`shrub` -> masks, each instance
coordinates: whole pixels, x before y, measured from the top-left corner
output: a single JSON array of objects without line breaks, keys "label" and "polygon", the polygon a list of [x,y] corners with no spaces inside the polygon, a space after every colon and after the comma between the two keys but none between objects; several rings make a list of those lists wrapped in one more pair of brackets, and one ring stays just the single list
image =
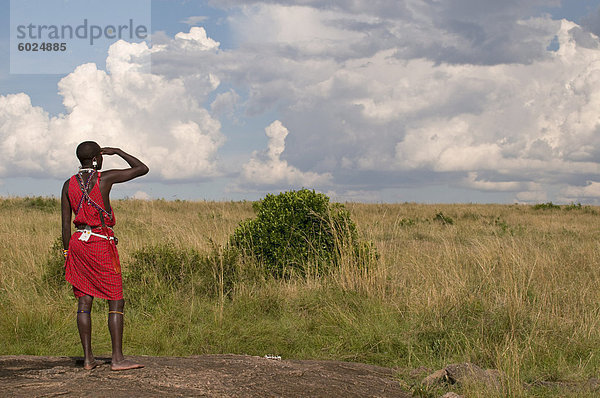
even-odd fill
[{"label": "shrub", "polygon": [[[311,273],[317,275],[330,272],[331,268],[338,265],[343,249],[355,259],[366,256],[372,256],[375,249],[371,244],[362,245],[358,242],[356,226],[344,206],[340,204],[330,204],[329,199],[326,195],[306,189],[301,190],[284,192],[277,195],[269,194],[263,200],[253,203],[253,208],[257,215],[255,219],[246,220],[240,223],[230,238],[231,245],[242,250],[246,254],[254,257],[264,268],[266,274],[277,278],[290,276],[294,274],[305,276]],[[361,263],[360,258],[357,264]]]},{"label": "shrub", "polygon": [[502,219],[498,216],[495,220],[494,223],[498,228],[499,226],[500,231],[504,234],[508,233],[512,234],[512,232],[509,225],[506,221]]},{"label": "shrub", "polygon": [[407,218],[401,218],[398,223],[401,227],[409,226],[413,226],[415,225],[417,221],[413,220],[415,219]]},{"label": "shrub", "polygon": [[573,210],[581,210],[582,208],[582,207],[581,203],[576,203],[578,204],[572,203],[569,204],[564,206],[564,210],[568,211]]},{"label": "shrub", "polygon": [[[235,248],[219,246],[211,240],[211,250],[209,254],[203,258],[203,265],[205,278],[208,282],[207,290],[213,296],[230,296],[236,284],[240,279],[240,273],[238,263],[239,251]],[[206,271],[210,271],[208,276]]]},{"label": "shrub", "polygon": [[542,203],[534,205],[533,208],[535,210],[547,210],[560,209],[560,205],[556,205],[551,202],[546,202],[548,203]]},{"label": "shrub", "polygon": [[177,287],[187,280],[191,275],[194,269],[199,269],[201,262],[201,256],[196,250],[190,249],[178,249],[170,244],[158,245],[145,247],[133,253],[133,261],[127,266],[127,276],[130,280],[147,284],[153,284],[156,282],[169,287]]},{"label": "shrub", "polygon": [[51,288],[58,289],[67,284],[65,280],[65,260],[62,252],[63,246],[61,237],[58,237],[54,242],[47,255],[46,260],[43,266],[42,280],[44,284]]},{"label": "shrub", "polygon": [[50,198],[38,196],[39,197],[27,197],[23,199],[23,206],[28,209],[33,209],[42,211],[50,213],[50,212],[54,212],[58,210],[60,205],[58,200],[55,198]]},{"label": "shrub", "polygon": [[130,289],[135,292],[137,296],[144,297],[148,301],[159,301],[162,294],[193,287],[195,293],[213,297],[221,294],[228,295],[232,290],[237,277],[236,267],[237,257],[237,251],[226,249],[220,250],[215,244],[208,255],[201,255],[197,250],[176,248],[171,244],[162,244],[143,248],[133,253],[133,261],[129,263],[124,271],[124,277]]},{"label": "shrub", "polygon": [[451,225],[455,222],[454,221],[451,217],[447,216],[446,216],[441,212],[439,212],[435,215],[434,220],[438,222],[439,222],[444,225]]}]

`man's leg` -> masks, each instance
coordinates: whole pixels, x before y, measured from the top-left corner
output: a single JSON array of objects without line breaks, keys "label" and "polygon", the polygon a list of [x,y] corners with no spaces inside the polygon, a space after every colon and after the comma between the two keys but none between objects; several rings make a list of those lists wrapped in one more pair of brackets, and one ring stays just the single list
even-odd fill
[{"label": "man's leg", "polygon": [[91,343],[91,311],[93,300],[93,296],[85,295],[79,298],[77,314],[77,323],[84,354],[84,369],[90,370],[96,367],[97,365],[92,352]]},{"label": "man's leg", "polygon": [[112,346],[112,355],[111,370],[123,370],[139,368],[143,367],[143,365],[124,359],[122,351],[123,319],[124,299],[119,300],[108,300],[109,306],[108,325],[111,336]]}]

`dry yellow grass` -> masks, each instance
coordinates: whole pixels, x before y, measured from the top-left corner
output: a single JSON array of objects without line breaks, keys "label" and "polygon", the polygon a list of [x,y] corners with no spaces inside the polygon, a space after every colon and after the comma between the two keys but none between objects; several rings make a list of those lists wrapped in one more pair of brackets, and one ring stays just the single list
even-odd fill
[{"label": "dry yellow grass", "polygon": [[[440,366],[449,361],[469,361],[503,370],[509,377],[500,395],[527,395],[522,383],[537,380],[583,380],[598,373],[600,338],[598,325],[600,318],[600,209],[593,207],[536,208],[522,205],[475,205],[369,204],[348,203],[348,207],[363,239],[374,241],[380,255],[379,266],[368,274],[345,265],[329,280],[271,281],[262,286],[240,284],[229,308],[221,303],[215,318],[221,326],[227,323],[227,316],[234,316],[243,298],[282,301],[277,310],[304,311],[314,305],[348,327],[348,334],[368,328],[372,319],[373,333],[362,336],[375,342],[362,344],[328,343],[317,350],[290,348],[296,355],[350,358],[348,350],[367,350],[369,355],[355,354],[354,359],[401,366]],[[40,286],[50,248],[60,235],[60,217],[58,205],[13,198],[0,200],[0,303],[0,309],[18,314],[1,317],[0,328],[3,339],[14,339],[24,317],[54,319],[52,313],[69,311],[69,301],[63,297],[59,300]],[[223,245],[240,221],[253,216],[251,202],[123,201],[114,201],[121,257],[125,269],[135,250],[162,243],[209,253],[212,241]],[[333,300],[325,308],[311,302],[310,294],[318,295],[331,284],[344,291],[357,293],[366,304],[357,304],[361,311],[375,311],[365,315],[345,311],[338,295],[322,300]],[[330,320],[324,316],[302,324],[317,334],[332,326],[317,324]],[[50,332],[59,334],[71,327],[68,318]],[[32,334],[26,344],[46,342]],[[11,344],[0,353],[8,352],[24,345]],[[186,320],[193,323],[196,309],[192,309]],[[139,352],[154,352],[139,342]],[[195,332],[187,326],[188,340]],[[297,312],[283,318],[289,322]],[[224,342],[222,347],[239,347]]]}]

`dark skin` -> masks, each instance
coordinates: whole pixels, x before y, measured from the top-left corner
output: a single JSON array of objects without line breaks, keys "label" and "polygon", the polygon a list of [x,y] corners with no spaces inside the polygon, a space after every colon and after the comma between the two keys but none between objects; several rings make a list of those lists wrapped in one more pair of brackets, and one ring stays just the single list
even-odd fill
[{"label": "dark skin", "polygon": [[[102,166],[103,156],[118,155],[128,163],[130,168],[103,171],[99,187],[103,201],[104,208],[112,212],[110,201],[110,194],[113,184],[125,182],[147,174],[149,170],[147,166],[139,160],[118,148],[101,148],[99,152],[89,159],[81,159],[82,168],[93,168],[93,161],[97,163],[96,169],[100,170]],[[85,313],[77,312],[77,323],[84,354],[84,368],[90,370],[96,367],[97,363],[94,358],[91,346],[91,311],[93,300],[93,296],[85,295],[78,300],[78,311],[89,311]],[[123,320],[123,315],[118,313],[109,313],[108,323],[112,344],[112,353],[111,370],[123,370],[139,368],[144,366],[125,359],[122,352]],[[68,197],[69,179],[63,185],[61,197],[62,221],[62,237],[64,249],[68,250],[69,242],[71,235],[72,208]],[[109,311],[123,312],[124,300],[108,300]],[[91,176],[91,172],[83,172],[82,176],[85,182]],[[90,192],[96,181],[92,180],[90,186]]]}]

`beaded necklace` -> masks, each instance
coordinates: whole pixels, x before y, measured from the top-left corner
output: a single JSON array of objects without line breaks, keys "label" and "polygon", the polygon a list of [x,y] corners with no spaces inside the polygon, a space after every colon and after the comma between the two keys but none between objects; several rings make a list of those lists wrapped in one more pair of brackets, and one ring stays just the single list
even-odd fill
[{"label": "beaded necklace", "polygon": [[84,184],[82,173],[83,169],[77,174],[77,178],[78,182],[83,194],[81,198],[75,214],[77,214],[83,204],[84,199],[93,207],[100,212],[102,221],[103,221],[103,217],[102,213],[106,213],[110,217],[112,218],[112,214],[107,211],[98,204],[90,197],[89,192],[89,187],[93,177],[96,172],[95,168],[90,170],[92,170],[88,179]]},{"label": "beaded necklace", "polygon": [[[109,229],[106,225],[104,217],[105,213],[113,220],[112,210],[110,214],[101,206],[96,203],[89,195],[89,187],[96,170],[93,168],[86,183],[84,183],[82,172],[77,173],[77,180],[82,191],[82,196],[76,212],[76,216],[83,204],[83,200],[86,199],[87,203],[95,208],[99,213],[103,232],[105,236],[109,236]],[[112,265],[116,273],[120,275],[121,271],[119,262],[117,258],[116,249],[116,238],[109,241],[109,247]],[[98,185],[100,178],[98,173]]]}]

